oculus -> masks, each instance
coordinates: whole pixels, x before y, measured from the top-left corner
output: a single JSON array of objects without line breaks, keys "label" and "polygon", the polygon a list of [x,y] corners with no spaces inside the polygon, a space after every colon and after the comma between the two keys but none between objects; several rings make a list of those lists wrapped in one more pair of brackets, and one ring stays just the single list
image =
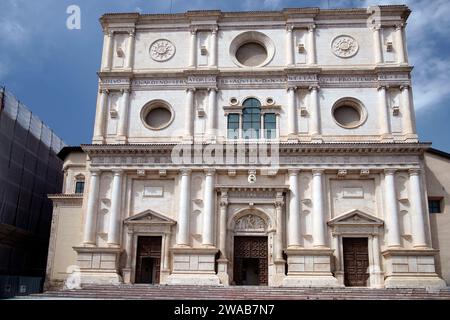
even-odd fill
[{"label": "oculus", "polygon": [[342,98],[335,103],[332,109],[332,115],[335,122],[340,126],[347,129],[351,129],[356,128],[362,125],[366,121],[367,117],[367,113],[362,103],[358,100],[354,98]]},{"label": "oculus", "polygon": [[341,58],[348,58],[354,56],[358,51],[359,47],[357,42],[353,37],[346,35],[341,35],[333,39],[331,46],[332,52],[337,56]]},{"label": "oculus", "polygon": [[238,36],[233,39],[230,46],[230,56],[234,63],[240,67],[261,67],[267,65],[273,58],[275,51],[275,46],[270,38],[261,32],[253,31],[248,31],[238,35]]},{"label": "oculus", "polygon": [[141,112],[141,119],[144,124],[148,129],[155,130],[159,130],[163,129],[167,127],[172,123],[174,116],[173,110],[167,102],[160,100],[155,100],[146,104],[143,108]]},{"label": "oculus", "polygon": [[163,39],[158,39],[151,44],[150,49],[150,54],[152,59],[156,61],[161,62],[166,61],[173,57],[175,53],[175,47],[169,40]]}]

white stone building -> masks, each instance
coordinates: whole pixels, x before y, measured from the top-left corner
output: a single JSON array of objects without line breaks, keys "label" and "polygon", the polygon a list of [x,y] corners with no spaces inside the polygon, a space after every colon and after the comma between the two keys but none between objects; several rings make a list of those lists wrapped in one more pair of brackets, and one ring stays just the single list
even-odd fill
[{"label": "white stone building", "polygon": [[[299,8],[268,12],[189,11],[181,14],[105,14],[101,19],[104,41],[93,143],[65,150],[65,186],[62,194],[51,196],[55,204],[52,237],[49,254],[47,284],[55,285],[76,274],[82,283],[150,283],[207,285],[333,286],[406,287],[441,287],[447,284],[435,271],[435,256],[439,254],[432,246],[423,157],[430,144],[420,143],[416,134],[410,72],[404,30],[410,10],[405,6],[383,6],[364,9],[337,9]],[[74,194],[75,182],[86,183],[85,194]]]}]

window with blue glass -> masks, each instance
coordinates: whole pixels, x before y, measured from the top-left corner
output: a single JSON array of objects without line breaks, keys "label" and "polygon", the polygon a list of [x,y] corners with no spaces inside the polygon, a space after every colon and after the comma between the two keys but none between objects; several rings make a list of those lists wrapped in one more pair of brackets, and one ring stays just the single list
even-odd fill
[{"label": "window with blue glass", "polygon": [[442,207],[441,209],[442,203],[442,198],[438,198],[434,197],[428,199],[429,213],[431,214],[438,213],[442,213]]},{"label": "window with blue glass", "polygon": [[238,139],[239,137],[239,119],[240,115],[238,114],[229,114],[228,116],[227,133],[227,137],[230,139]]},{"label": "window with blue glass", "polygon": [[84,191],[84,183],[85,185],[84,181],[78,180],[80,181],[76,181],[75,189],[75,193],[78,194],[82,194]]},{"label": "window with blue glass", "polygon": [[243,137],[246,139],[257,139],[260,137],[261,123],[261,104],[257,99],[253,98],[248,98],[250,99],[245,100],[243,104],[244,107],[242,111],[242,121]]},{"label": "window with blue glass", "polygon": [[268,113],[264,114],[264,137],[267,139],[271,139],[276,138],[276,114],[272,113]]}]

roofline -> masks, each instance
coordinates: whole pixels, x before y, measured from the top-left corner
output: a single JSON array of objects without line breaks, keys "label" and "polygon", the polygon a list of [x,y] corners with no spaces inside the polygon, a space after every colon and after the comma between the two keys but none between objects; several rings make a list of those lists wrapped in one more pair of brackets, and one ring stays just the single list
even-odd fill
[{"label": "roofline", "polygon": [[272,10],[238,11],[204,10],[190,10],[185,12],[173,13],[140,13],[136,12],[120,13],[116,12],[106,13],[101,16],[100,21],[103,27],[110,22],[131,23],[129,24],[156,22],[161,22],[161,20],[166,20],[173,23],[174,19],[186,22],[199,21],[203,20],[216,21],[223,19],[228,19],[251,16],[265,18],[270,17],[282,19],[286,19],[302,17],[307,17],[314,18],[321,15],[326,16],[330,16],[335,15],[353,18],[370,17],[380,11],[383,16],[396,16],[406,21],[412,11],[405,5],[381,5],[375,6],[356,8],[348,8],[322,9],[318,7],[307,7],[285,8],[276,11]]},{"label": "roofline", "polygon": [[72,153],[84,153],[84,151],[81,146],[64,146],[57,155],[63,162],[67,156]]},{"label": "roofline", "polygon": [[433,148],[429,148],[426,152],[443,157],[447,159],[450,159],[450,153],[448,153],[444,151]]}]

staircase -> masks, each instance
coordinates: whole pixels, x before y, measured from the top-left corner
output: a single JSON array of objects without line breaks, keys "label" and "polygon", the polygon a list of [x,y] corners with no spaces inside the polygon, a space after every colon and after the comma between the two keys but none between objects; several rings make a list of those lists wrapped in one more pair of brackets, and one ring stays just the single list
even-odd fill
[{"label": "staircase", "polygon": [[287,288],[255,286],[232,286],[228,287],[204,286],[199,287],[133,284],[123,284],[118,286],[110,285],[90,285],[78,290],[70,290],[48,291],[42,294],[36,294],[28,297],[32,299],[114,299],[163,300],[279,300],[450,300],[450,288],[438,290],[414,289],[383,289],[361,288]]}]

